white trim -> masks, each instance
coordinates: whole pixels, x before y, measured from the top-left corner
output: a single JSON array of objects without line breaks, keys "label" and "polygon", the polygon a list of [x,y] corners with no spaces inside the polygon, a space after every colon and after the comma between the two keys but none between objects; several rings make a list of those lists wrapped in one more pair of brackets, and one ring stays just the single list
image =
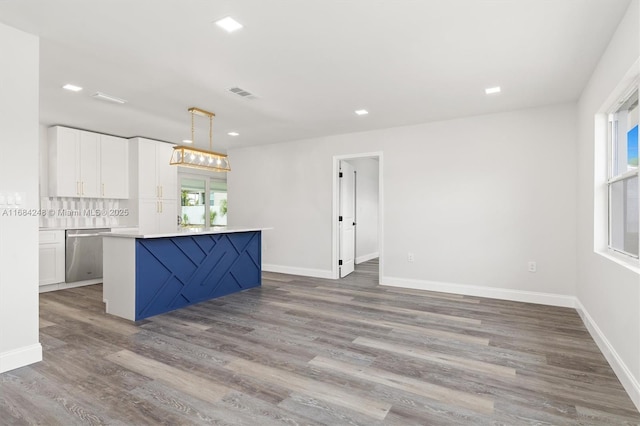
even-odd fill
[{"label": "white trim", "polygon": [[615,183],[625,180],[633,178],[638,176],[639,172],[637,169],[633,169],[624,173],[611,178],[607,182],[609,185]]},{"label": "white trim", "polygon": [[42,361],[42,347],[40,343],[36,343],[31,345],[5,352],[0,354],[0,373],[1,373]]},{"label": "white trim", "polygon": [[595,253],[605,258],[636,273],[636,274],[640,274],[640,261],[639,259],[621,252],[616,251],[610,248],[607,248],[606,251],[595,251]]},{"label": "white trim", "polygon": [[360,256],[355,258],[355,264],[359,264],[365,262],[379,257],[379,252],[374,252],[376,253],[372,253]]},{"label": "white trim", "polygon": [[280,265],[266,264],[262,264],[262,270],[266,272],[272,272],[279,273],[309,277],[329,279],[333,279],[333,275],[331,270],[325,270],[305,268],[295,267]]},{"label": "white trim", "polygon": [[615,349],[608,340],[586,309],[578,299],[576,299],[576,309],[586,327],[602,353],[610,365],[638,410],[640,411],[640,382],[635,378],[630,370],[617,353]]},{"label": "white trim", "polygon": [[377,158],[379,162],[378,185],[378,233],[379,267],[379,276],[383,276],[384,266],[384,256],[383,252],[384,242],[384,196],[383,185],[384,181],[383,176],[383,151],[362,153],[343,155],[337,155],[333,157],[333,169],[332,212],[332,259],[331,276],[326,277],[332,279],[339,279],[339,268],[338,264],[339,250],[338,244],[339,238],[339,228],[338,224],[339,208],[339,183],[338,178],[339,164],[341,160],[345,160],[361,158]]},{"label": "white trim", "polygon": [[63,283],[56,283],[39,286],[39,293],[43,293],[47,292],[60,290],[91,285],[104,283],[102,278],[97,279],[80,281],[71,283],[61,282]]},{"label": "white trim", "polygon": [[575,308],[576,299],[574,296],[518,290],[491,287],[429,281],[390,277],[380,277],[380,285],[396,287],[401,287],[422,290],[457,294],[498,299],[555,306]]}]

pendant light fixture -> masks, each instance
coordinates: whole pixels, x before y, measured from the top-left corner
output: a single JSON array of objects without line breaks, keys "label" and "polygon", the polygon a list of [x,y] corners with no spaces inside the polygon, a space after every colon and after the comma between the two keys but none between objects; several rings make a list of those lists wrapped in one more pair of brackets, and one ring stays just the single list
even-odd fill
[{"label": "pendant light fixture", "polygon": [[195,130],[194,121],[196,115],[209,118],[209,151],[205,150],[183,146],[175,146],[170,163],[170,164],[180,166],[200,169],[217,172],[225,172],[230,171],[230,167],[227,155],[212,151],[212,130],[214,113],[199,108],[193,107],[188,109],[191,114],[191,141],[195,143]]}]

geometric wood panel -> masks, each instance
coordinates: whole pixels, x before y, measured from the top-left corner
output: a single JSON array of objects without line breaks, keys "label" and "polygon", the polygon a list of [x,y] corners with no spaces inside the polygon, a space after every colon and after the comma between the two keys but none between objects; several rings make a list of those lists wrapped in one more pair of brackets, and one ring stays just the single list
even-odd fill
[{"label": "geometric wood panel", "polygon": [[136,239],[136,290],[135,319],[139,320],[196,303],[244,290],[261,285],[261,231],[145,239]]}]

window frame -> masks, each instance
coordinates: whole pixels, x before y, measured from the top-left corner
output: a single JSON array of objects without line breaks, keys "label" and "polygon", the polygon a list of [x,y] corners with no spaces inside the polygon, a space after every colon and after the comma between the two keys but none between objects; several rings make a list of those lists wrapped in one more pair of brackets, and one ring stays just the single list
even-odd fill
[{"label": "window frame", "polygon": [[[640,254],[635,254],[613,247],[612,240],[614,224],[613,215],[613,207],[612,186],[617,183],[626,181],[635,177],[640,179],[640,167],[614,175],[614,171],[615,167],[614,162],[618,161],[617,155],[618,133],[617,121],[613,118],[620,110],[620,106],[626,103],[639,89],[640,78],[635,78],[631,85],[621,95],[607,113],[607,177],[605,182],[607,194],[607,246],[609,253],[628,259],[636,265],[640,265]],[[640,233],[637,240],[640,246]],[[640,214],[638,220],[640,226]],[[640,190],[638,196],[640,197]]]}]

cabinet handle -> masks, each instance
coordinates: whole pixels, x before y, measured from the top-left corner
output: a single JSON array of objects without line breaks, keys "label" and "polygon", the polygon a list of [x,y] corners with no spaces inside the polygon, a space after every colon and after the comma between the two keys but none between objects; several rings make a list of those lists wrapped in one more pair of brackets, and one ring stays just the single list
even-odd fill
[{"label": "cabinet handle", "polygon": [[82,181],[81,184],[81,195],[84,195],[84,181]]},{"label": "cabinet handle", "polygon": [[106,184],[102,183],[102,194],[103,198],[105,194],[105,185]]}]

